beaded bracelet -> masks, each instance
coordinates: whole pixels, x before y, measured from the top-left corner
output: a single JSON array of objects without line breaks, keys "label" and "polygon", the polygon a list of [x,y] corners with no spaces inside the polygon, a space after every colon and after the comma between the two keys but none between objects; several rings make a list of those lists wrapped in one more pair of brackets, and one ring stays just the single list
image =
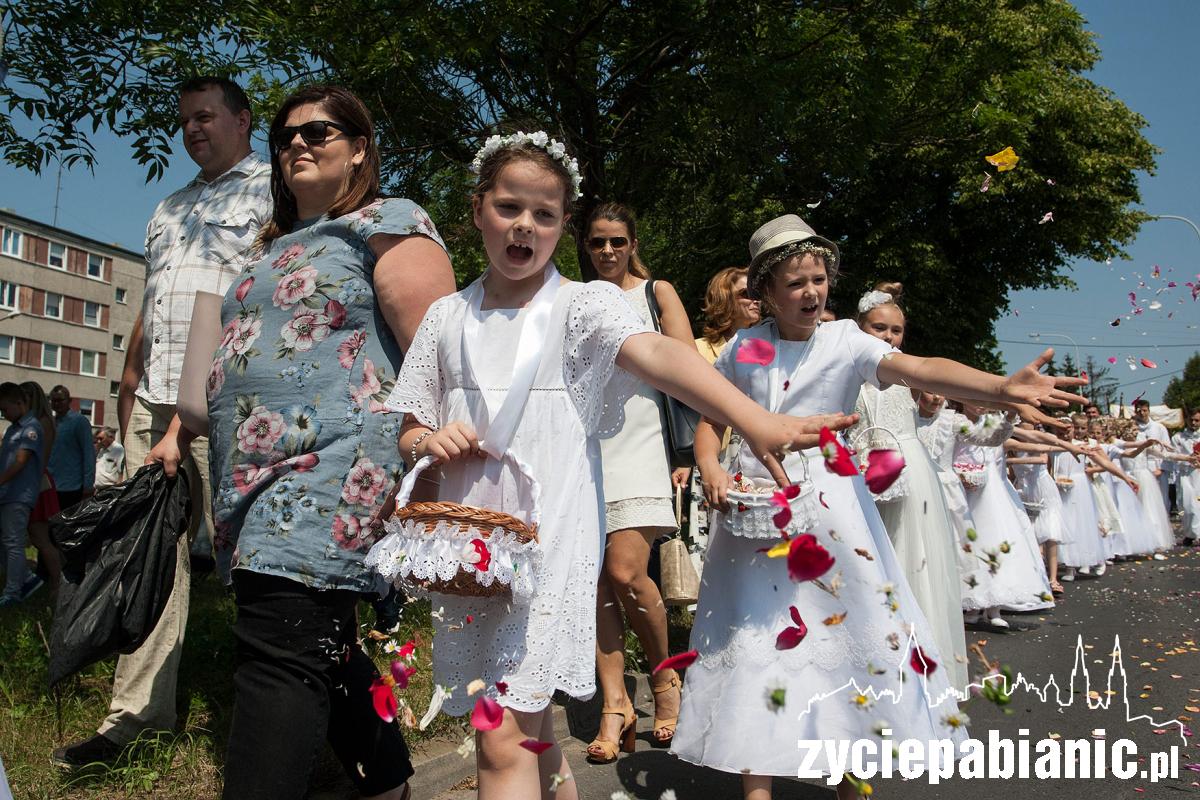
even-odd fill
[{"label": "beaded bracelet", "polygon": [[414,465],[418,461],[417,450],[418,445],[426,438],[435,433],[435,430],[426,430],[415,438],[411,446],[410,453],[411,461]]}]

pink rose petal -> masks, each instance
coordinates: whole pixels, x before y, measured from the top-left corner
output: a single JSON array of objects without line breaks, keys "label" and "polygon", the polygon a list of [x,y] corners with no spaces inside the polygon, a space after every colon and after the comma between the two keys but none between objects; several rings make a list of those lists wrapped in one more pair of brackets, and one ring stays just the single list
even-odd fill
[{"label": "pink rose petal", "polygon": [[653,670],[652,674],[656,674],[662,670],[671,669],[679,669],[689,667],[698,657],[698,651],[693,649],[665,659]]},{"label": "pink rose petal", "polygon": [[877,494],[882,493],[897,480],[905,466],[905,462],[902,455],[897,450],[885,449],[871,450],[868,456],[868,466],[865,476],[867,485],[871,492]]},{"label": "pink rose petal", "polygon": [[521,747],[532,752],[537,755],[539,755],[554,746],[554,743],[542,741],[532,738],[528,738],[519,743]]},{"label": "pink rose petal", "polygon": [[488,731],[496,729],[501,725],[503,718],[503,709],[496,701],[482,694],[478,699],[472,712],[470,720],[472,726],[479,731]]},{"label": "pink rose petal", "polygon": [[767,365],[775,359],[775,347],[769,342],[756,338],[748,338],[739,345],[736,360],[739,363]]}]

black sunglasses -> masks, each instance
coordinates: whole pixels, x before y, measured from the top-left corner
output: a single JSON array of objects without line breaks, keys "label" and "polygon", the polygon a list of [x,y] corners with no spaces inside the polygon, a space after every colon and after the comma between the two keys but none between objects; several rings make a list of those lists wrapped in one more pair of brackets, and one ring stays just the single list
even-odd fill
[{"label": "black sunglasses", "polygon": [[615,250],[626,247],[629,243],[629,238],[621,236],[614,237],[591,237],[586,244],[591,252],[600,252],[605,248],[606,244],[610,245]]},{"label": "black sunglasses", "polygon": [[275,151],[282,151],[288,149],[293,141],[296,134],[299,133],[304,142],[311,146],[324,143],[328,139],[330,127],[342,133],[351,133],[343,124],[325,120],[313,120],[297,126],[285,126],[270,132],[270,144]]}]

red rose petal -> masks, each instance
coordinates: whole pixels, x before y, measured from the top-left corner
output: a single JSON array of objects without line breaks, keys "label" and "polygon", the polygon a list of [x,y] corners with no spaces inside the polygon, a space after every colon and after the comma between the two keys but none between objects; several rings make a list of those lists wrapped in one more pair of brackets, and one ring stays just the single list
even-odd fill
[{"label": "red rose petal", "polygon": [[477,700],[470,719],[471,725],[476,729],[482,731],[488,731],[496,729],[501,725],[503,718],[503,709],[496,701],[482,694]]},{"label": "red rose petal", "polygon": [[1152,369],[1157,368],[1157,364],[1153,361],[1146,358],[1141,358],[1140,362],[1142,366]]},{"label": "red rose petal", "polygon": [[897,480],[905,466],[905,461],[899,451],[889,449],[871,450],[868,456],[868,466],[865,477],[868,488],[873,493],[878,494],[883,492]]},{"label": "red rose petal", "polygon": [[774,526],[781,530],[787,527],[791,520],[793,515],[791,509],[787,507],[785,507],[772,516]]},{"label": "red rose petal", "polygon": [[778,634],[775,645],[775,649],[780,650],[789,650],[795,648],[805,637],[807,633],[807,628],[806,627],[787,627]]},{"label": "red rose petal", "polygon": [[532,752],[537,755],[539,755],[554,746],[554,742],[546,742],[531,738],[528,738],[519,743],[521,747]]},{"label": "red rose petal", "polygon": [[652,674],[656,674],[662,670],[671,669],[679,669],[689,667],[698,657],[698,651],[693,649],[665,659],[653,670]]},{"label": "red rose petal", "polygon": [[819,578],[831,569],[835,560],[812,534],[804,534],[791,540],[787,560],[787,566],[790,579],[797,583]]},{"label": "red rose petal", "polygon": [[508,690],[508,683],[501,681],[497,681],[495,684],[497,690],[500,695],[506,695]]},{"label": "red rose petal", "polygon": [[914,645],[910,659],[910,667],[920,675],[927,676],[933,673],[939,665],[931,658],[918,646]]},{"label": "red rose petal", "polygon": [[389,723],[395,721],[398,705],[391,687],[381,679],[377,678],[371,683],[370,690],[373,707],[379,717],[385,722]]}]

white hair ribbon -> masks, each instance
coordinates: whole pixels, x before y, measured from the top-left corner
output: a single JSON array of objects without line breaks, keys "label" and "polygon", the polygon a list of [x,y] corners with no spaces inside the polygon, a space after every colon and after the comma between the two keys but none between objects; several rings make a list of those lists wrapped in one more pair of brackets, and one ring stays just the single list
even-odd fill
[{"label": "white hair ribbon", "polygon": [[859,314],[865,314],[876,307],[887,304],[894,303],[894,299],[893,295],[881,291],[873,290],[864,294],[860,299],[857,306]]}]

